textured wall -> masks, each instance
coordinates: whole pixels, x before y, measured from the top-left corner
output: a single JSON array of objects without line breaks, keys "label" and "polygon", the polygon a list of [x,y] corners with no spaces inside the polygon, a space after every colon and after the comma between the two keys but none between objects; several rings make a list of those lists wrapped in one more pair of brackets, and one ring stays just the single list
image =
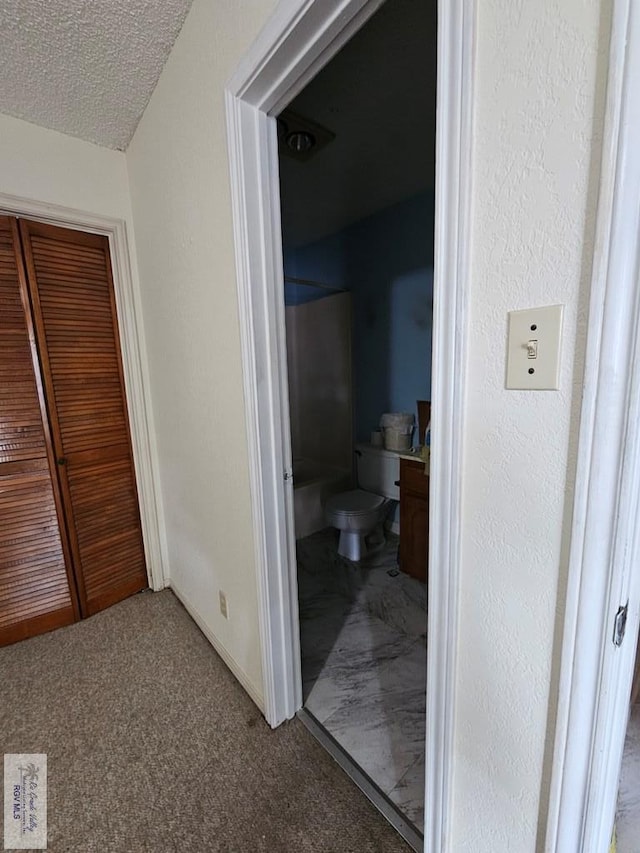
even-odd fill
[{"label": "textured wall", "polygon": [[[553,737],[556,606],[561,610],[564,582],[564,550],[570,517],[571,456],[575,446],[575,413],[579,400],[580,364],[583,345],[583,317],[593,244],[593,212],[599,161],[602,83],[607,59],[598,53],[607,42],[608,10],[596,0],[543,0],[537,3],[484,0],[478,2],[477,97],[475,114],[471,312],[469,322],[459,658],[452,851],[529,853],[542,847],[536,824],[546,805],[545,736]],[[504,391],[506,320],[508,310],[555,303],[566,304],[560,392]]]},{"label": "textured wall", "polygon": [[[556,611],[562,600],[570,486],[585,302],[591,256],[602,86],[606,57],[599,54],[606,42],[607,0],[541,0],[537,3],[478,0],[477,99],[475,115],[471,308],[469,325],[458,688],[451,848],[458,853],[530,852],[540,848],[538,822],[546,800],[545,746],[552,732]],[[216,3],[215,17],[206,0],[196,1],[128,153],[141,273],[173,581],[192,599],[207,626],[232,657],[255,694],[261,687],[255,580],[244,434],[241,373],[222,99],[223,81],[270,9],[270,2]],[[560,391],[531,393],[504,391],[506,311],[557,302],[567,304]],[[217,587],[229,594],[231,618],[227,623],[217,614]]]},{"label": "textured wall", "polygon": [[[240,348],[223,93],[225,82],[272,9],[272,0],[250,0],[246,2],[195,0],[127,153],[134,215],[166,520],[171,582],[199,614],[203,624],[232,661],[240,678],[259,702],[262,694],[256,577],[252,534]],[[226,621],[219,612],[218,589],[227,593],[230,616]]]},{"label": "textured wall", "polygon": [[70,207],[96,214],[124,219],[131,225],[131,216],[127,170],[125,155],[4,115],[0,114],[0,192]]}]

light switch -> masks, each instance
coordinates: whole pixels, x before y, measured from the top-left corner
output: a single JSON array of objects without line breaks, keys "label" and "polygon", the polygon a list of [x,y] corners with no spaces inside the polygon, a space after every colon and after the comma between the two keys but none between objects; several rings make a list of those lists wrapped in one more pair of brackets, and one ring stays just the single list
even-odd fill
[{"label": "light switch", "polygon": [[507,356],[506,389],[514,389],[557,390],[559,386],[559,374],[563,305],[554,305],[543,307],[509,312]]}]

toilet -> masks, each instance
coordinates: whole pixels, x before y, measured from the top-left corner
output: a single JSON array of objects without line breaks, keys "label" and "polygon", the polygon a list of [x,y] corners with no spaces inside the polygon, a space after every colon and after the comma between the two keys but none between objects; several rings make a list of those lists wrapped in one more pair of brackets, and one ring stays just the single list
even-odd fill
[{"label": "toilet", "polygon": [[[399,501],[399,489],[396,484],[399,479],[399,454],[368,444],[357,444],[355,451],[358,489],[333,495],[326,503],[324,509],[327,523],[340,531],[338,554],[356,563],[385,542],[382,524],[391,508],[391,501]],[[374,531],[378,534],[374,543]]]}]

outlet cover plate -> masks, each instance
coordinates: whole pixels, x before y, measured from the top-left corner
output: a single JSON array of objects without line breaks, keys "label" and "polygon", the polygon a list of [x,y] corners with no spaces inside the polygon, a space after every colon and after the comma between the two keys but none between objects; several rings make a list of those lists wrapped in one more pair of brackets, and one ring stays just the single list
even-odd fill
[{"label": "outlet cover plate", "polygon": [[228,601],[226,595],[223,591],[219,591],[219,599],[220,611],[222,615],[227,620],[229,617]]},{"label": "outlet cover plate", "polygon": [[551,390],[558,390],[559,386],[561,342],[563,305],[555,305],[537,308],[508,312],[508,334],[506,384],[506,389]]}]

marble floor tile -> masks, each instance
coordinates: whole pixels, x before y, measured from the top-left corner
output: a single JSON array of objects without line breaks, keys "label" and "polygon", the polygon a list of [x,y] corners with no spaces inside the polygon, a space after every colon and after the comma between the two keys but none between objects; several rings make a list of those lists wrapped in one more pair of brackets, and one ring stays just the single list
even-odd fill
[{"label": "marble floor tile", "polygon": [[[337,531],[325,530],[297,542],[299,597],[301,604],[312,602],[322,593],[340,594],[351,602],[358,602],[375,615],[393,625],[398,619],[400,631],[424,634],[426,630],[426,585],[397,571],[397,556],[398,538],[390,534],[385,549],[358,563],[353,563],[337,555]],[[392,577],[388,571],[395,572]]]},{"label": "marble floor tile", "polygon": [[426,590],[423,584],[397,571],[397,537],[389,536],[386,547],[357,565],[338,556],[336,531],[327,530],[298,541],[298,575],[304,704],[370,777],[422,832],[423,825],[425,697],[426,683]]},{"label": "marble floor tile", "polygon": [[318,613],[302,617],[304,628],[301,634],[301,644],[303,656],[303,679],[312,680],[314,670],[321,664],[323,675],[329,676],[336,672],[344,672],[350,677],[364,674],[368,669],[377,673],[381,666],[402,660],[420,644],[424,645],[424,638],[417,638],[402,633],[363,610],[355,606],[350,610],[327,610],[326,614]]},{"label": "marble floor tile", "polygon": [[388,691],[399,691],[405,689],[409,685],[421,691],[426,696],[426,675],[427,659],[426,638],[422,637],[417,640],[413,640],[409,646],[403,648],[402,654],[394,659],[386,662],[381,660],[379,666],[381,684],[385,685]]},{"label": "marble floor tile", "polygon": [[[341,632],[333,648],[327,652],[322,651],[321,640],[313,644],[313,638],[321,633],[321,620],[317,620],[311,638],[312,648],[308,651],[303,640],[303,693],[308,707],[320,722],[324,723],[327,718],[341,707],[349,705],[354,696],[362,700],[388,693],[402,691],[407,684],[415,688],[416,652],[416,641],[411,638],[399,637],[368,614],[354,614],[343,624]],[[426,652],[423,658],[426,668]]]},{"label": "marble floor tile", "polygon": [[407,817],[416,825],[422,828],[424,824],[424,793],[425,771],[425,757],[423,751],[389,794],[390,798]]},{"label": "marble floor tile", "polygon": [[617,853],[638,853],[640,849],[640,703],[636,703],[632,709],[625,742],[618,799],[616,822],[617,844]]},{"label": "marble floor tile", "polygon": [[378,785],[385,793],[390,794],[409,769],[424,752],[425,734],[425,697],[422,689],[407,689],[401,692],[354,696],[324,721],[325,727],[356,762]]}]

